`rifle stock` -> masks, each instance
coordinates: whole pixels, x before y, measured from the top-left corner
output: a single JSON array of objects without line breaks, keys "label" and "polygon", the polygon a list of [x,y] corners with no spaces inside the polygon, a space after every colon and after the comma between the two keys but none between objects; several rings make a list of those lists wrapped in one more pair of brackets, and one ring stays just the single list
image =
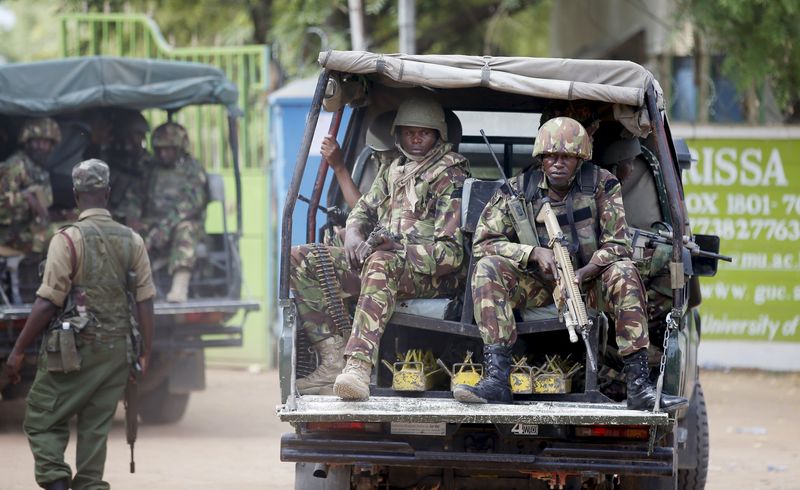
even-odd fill
[{"label": "rifle stock", "polygon": [[588,339],[588,335],[591,325],[579,287],[575,282],[575,275],[566,244],[565,238],[549,202],[545,200],[536,220],[545,224],[549,238],[548,246],[552,249],[559,272],[553,294],[555,303],[568,331],[570,340],[573,344],[578,341],[578,331],[584,341],[586,348],[587,362],[593,371],[596,371],[596,365],[593,353]]}]

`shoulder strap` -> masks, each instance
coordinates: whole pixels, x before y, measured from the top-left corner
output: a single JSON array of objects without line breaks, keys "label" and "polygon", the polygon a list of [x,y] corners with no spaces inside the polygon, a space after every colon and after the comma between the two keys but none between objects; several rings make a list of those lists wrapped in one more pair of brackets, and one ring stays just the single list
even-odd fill
[{"label": "shoulder strap", "polygon": [[76,249],[73,241],[66,232],[67,227],[64,227],[57,232],[65,238],[69,247],[70,251],[70,257],[71,271],[69,277],[71,282],[73,280],[77,272],[77,258]]},{"label": "shoulder strap", "polygon": [[579,183],[580,193],[587,195],[594,195],[597,188],[599,177],[598,167],[590,161],[586,161],[580,168]]}]

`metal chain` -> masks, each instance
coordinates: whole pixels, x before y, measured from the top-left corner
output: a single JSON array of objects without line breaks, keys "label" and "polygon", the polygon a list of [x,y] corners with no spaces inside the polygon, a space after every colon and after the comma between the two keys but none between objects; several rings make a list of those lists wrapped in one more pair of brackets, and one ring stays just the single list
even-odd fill
[{"label": "metal chain", "polygon": [[668,345],[671,332],[673,329],[677,329],[678,324],[673,315],[674,310],[667,314],[664,335],[662,355],[660,360],[659,373],[656,389],[656,398],[654,407],[654,411],[659,411],[664,379]]}]

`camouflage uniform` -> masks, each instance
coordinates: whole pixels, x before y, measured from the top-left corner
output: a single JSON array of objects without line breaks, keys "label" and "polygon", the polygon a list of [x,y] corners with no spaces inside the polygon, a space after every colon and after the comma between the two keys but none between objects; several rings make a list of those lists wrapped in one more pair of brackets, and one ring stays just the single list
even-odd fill
[{"label": "camouflage uniform", "polygon": [[[44,168],[36,164],[23,150],[19,150],[0,164],[0,244],[23,251],[42,252],[47,238],[49,219],[40,217],[24,197],[24,192],[33,192],[44,209],[48,209],[53,203],[53,197],[49,174]],[[57,145],[61,137],[57,123],[49,118],[29,120],[23,127],[18,142],[23,145],[29,140],[34,138],[51,139]]]},{"label": "camouflage uniform", "polygon": [[[546,197],[550,199],[552,208],[568,242],[567,246],[575,269],[596,272],[596,277],[589,284],[588,304],[612,314],[615,320],[616,340],[625,365],[626,403],[629,409],[653,410],[656,403],[656,389],[649,377],[647,349],[649,345],[644,289],[637,267],[630,259],[632,251],[628,236],[620,184],[614,176],[588,162],[592,153],[591,140],[585,128],[573,118],[557,117],[543,124],[534,143],[533,157],[542,155],[545,173],[533,168],[516,180],[516,190],[524,191],[530,217],[536,217]],[[536,307],[552,302],[553,284],[538,269],[538,261],[530,268],[529,259],[535,248],[532,244],[520,244],[508,208],[508,198],[501,189],[484,209],[476,230],[472,254],[478,259],[472,281],[474,314],[484,341],[485,376],[476,386],[458,385],[453,390],[454,399],[466,403],[513,402],[509,381],[512,361],[511,346],[516,340],[516,328],[512,309],[516,307]],[[662,393],[660,408],[669,412],[688,404],[686,399]],[[535,232],[539,243],[549,243],[549,237],[544,226],[535,222]],[[573,173],[564,178],[564,171],[574,168]]]},{"label": "camouflage uniform", "polygon": [[[648,338],[645,291],[636,266],[630,258],[632,251],[627,231],[620,183],[614,176],[588,162],[584,162],[585,169],[577,167],[574,176],[588,172],[595,184],[593,194],[581,190],[581,181],[575,177],[568,195],[560,202],[551,202],[552,207],[570,244],[571,257],[575,271],[591,262],[603,271],[587,285],[589,305],[612,314],[615,319],[618,346],[621,355],[625,356],[648,346]],[[513,345],[516,340],[516,330],[513,309],[539,307],[552,303],[553,283],[527,264],[535,246],[519,243],[508,207],[508,196],[501,188],[486,206],[477,226],[473,243],[473,255],[477,261],[472,282],[475,317],[485,344]],[[582,160],[590,158],[591,150],[585,130],[578,125],[572,126],[561,117],[548,122],[548,128],[540,132],[534,147],[534,156],[550,152],[544,149],[560,148],[562,153],[575,155]],[[532,216],[537,215],[548,192],[548,180],[542,171],[534,169],[512,182],[515,192],[526,189],[530,179],[540,178],[537,189],[525,199],[530,199]],[[536,223],[535,231],[541,244],[546,244],[550,240],[543,223]],[[566,212],[571,208],[572,220]]]},{"label": "camouflage uniform", "polygon": [[[146,180],[146,191],[143,197],[144,201],[134,199],[133,203],[129,204],[130,213],[137,208],[142,210],[141,218],[145,242],[151,254],[157,257],[168,257],[170,275],[179,269],[192,269],[196,261],[196,244],[202,241],[204,235],[205,211],[208,200],[207,175],[199,162],[188,154],[189,144],[185,129],[175,123],[166,123],[155,130],[152,137],[154,148],[161,146],[176,146],[182,154],[173,165],[151,164]],[[127,219],[137,219],[136,215]]]},{"label": "camouflage uniform", "polygon": [[125,222],[129,219],[139,218],[141,214],[141,198],[146,192],[146,176],[150,168],[154,165],[153,156],[145,149],[130,141],[141,136],[143,142],[149,130],[149,125],[145,118],[137,111],[125,111],[118,123],[119,130],[115,132],[113,144],[103,152],[103,160],[107,162],[113,170],[110,182],[112,193],[109,200],[109,208],[115,220]]},{"label": "camouflage uniform", "polygon": [[[347,227],[358,227],[365,237],[379,224],[402,236],[403,249],[395,251],[376,251],[368,258],[360,271],[351,271],[342,248],[328,247],[344,298],[358,296],[351,337],[344,354],[374,364],[380,337],[393,312],[396,300],[404,298],[429,298],[448,295],[463,283],[463,235],[461,231],[461,190],[468,174],[464,157],[450,151],[452,145],[439,141],[416,170],[411,167],[415,164],[402,155],[388,165],[384,165],[368,193],[363,195],[347,220]],[[308,244],[292,248],[290,285],[296,302],[302,327],[314,343],[334,335],[336,328],[327,312],[314,266],[315,259]]]}]

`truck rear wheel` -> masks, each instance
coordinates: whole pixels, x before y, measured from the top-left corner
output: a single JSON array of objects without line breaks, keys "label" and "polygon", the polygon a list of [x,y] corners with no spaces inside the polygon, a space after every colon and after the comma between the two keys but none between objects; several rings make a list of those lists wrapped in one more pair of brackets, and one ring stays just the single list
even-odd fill
[{"label": "truck rear wheel", "polygon": [[168,378],[161,383],[154,390],[140,394],[139,407],[139,413],[142,421],[146,423],[158,425],[176,423],[182,419],[186,411],[190,395],[189,393],[169,393]]},{"label": "truck rear wheel", "polygon": [[694,419],[694,427],[688,427],[690,432],[689,437],[695,438],[697,451],[697,464],[695,468],[679,470],[678,476],[679,482],[679,488],[689,490],[701,490],[705,488],[709,458],[709,430],[707,409],[703,391],[699,379],[695,385],[694,395],[689,410],[693,411]]}]

